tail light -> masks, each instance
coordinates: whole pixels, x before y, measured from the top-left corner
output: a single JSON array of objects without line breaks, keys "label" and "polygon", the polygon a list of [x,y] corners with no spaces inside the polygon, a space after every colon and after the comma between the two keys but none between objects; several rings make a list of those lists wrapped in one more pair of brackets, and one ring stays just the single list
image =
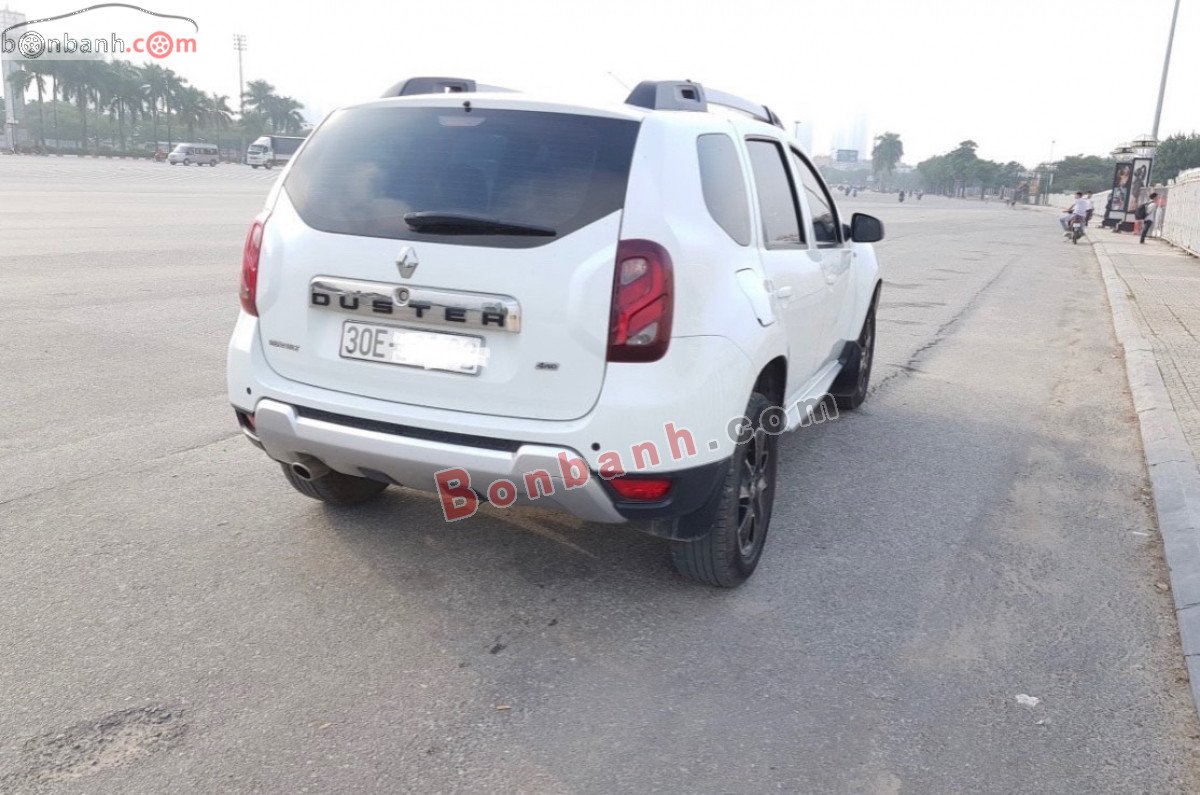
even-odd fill
[{"label": "tail light", "polygon": [[620,476],[608,481],[612,488],[619,496],[627,500],[636,501],[652,502],[664,499],[670,490],[672,481],[668,478],[633,478]]},{"label": "tail light", "polygon": [[614,281],[607,360],[611,362],[648,362],[660,360],[666,353],[670,338],[673,312],[673,276],[671,259],[667,251],[659,244],[646,240],[622,240],[618,245]]},{"label": "tail light", "polygon": [[262,241],[266,221],[269,214],[265,211],[255,218],[250,227],[244,244],[239,295],[242,308],[247,313],[254,316],[258,315],[256,303],[258,272]]}]

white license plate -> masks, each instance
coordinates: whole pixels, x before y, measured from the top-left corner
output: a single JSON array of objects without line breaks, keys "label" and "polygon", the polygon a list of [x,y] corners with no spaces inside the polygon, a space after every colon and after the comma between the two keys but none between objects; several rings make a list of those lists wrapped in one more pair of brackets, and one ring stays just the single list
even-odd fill
[{"label": "white license plate", "polygon": [[376,324],[348,321],[343,326],[339,356],[345,358],[468,374],[477,374],[484,363],[488,352],[481,337],[421,331]]}]

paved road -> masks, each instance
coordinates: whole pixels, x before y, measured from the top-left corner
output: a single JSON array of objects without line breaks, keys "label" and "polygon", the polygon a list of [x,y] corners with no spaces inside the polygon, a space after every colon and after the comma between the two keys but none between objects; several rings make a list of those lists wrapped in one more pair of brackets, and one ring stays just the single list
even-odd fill
[{"label": "paved road", "polygon": [[886,219],[886,276],[876,386],[863,412],[785,438],[781,489],[764,563],[748,586],[729,593],[690,585],[671,574],[661,541],[538,511],[494,512],[446,526],[433,497],[398,491],[359,512],[328,510],[291,492],[271,465],[236,434],[223,392],[223,350],[236,310],[235,286],[242,236],[270,181],[242,167],[182,170],[141,163],[0,158],[0,356],[0,529],[0,638],[0,790],[86,792],[686,791],[691,792],[1195,792],[1198,731],[1188,695],[1146,488],[1141,453],[1097,267],[1088,247],[1064,245],[1044,214],[926,197],[922,203],[846,200]]}]

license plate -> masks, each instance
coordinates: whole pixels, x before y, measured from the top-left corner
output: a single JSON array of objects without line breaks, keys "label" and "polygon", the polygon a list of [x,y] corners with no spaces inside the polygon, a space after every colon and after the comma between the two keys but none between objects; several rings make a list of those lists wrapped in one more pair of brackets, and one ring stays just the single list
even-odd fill
[{"label": "license plate", "polygon": [[339,355],[344,358],[476,375],[486,359],[487,350],[483,345],[483,339],[475,336],[430,332],[375,324],[347,321],[343,326]]}]

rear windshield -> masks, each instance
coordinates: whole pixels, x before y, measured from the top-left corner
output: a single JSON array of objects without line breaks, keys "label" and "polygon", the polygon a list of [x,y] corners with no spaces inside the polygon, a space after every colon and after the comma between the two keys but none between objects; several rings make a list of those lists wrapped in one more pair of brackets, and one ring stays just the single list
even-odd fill
[{"label": "rear windshield", "polygon": [[[340,111],[325,122],[293,165],[284,187],[304,222],[321,231],[365,236],[491,246],[531,247],[553,241],[622,208],[638,125],[636,121],[544,112],[484,109],[367,107]],[[413,230],[403,219],[408,212],[462,214],[554,229],[554,237],[495,234],[455,234]]]}]

